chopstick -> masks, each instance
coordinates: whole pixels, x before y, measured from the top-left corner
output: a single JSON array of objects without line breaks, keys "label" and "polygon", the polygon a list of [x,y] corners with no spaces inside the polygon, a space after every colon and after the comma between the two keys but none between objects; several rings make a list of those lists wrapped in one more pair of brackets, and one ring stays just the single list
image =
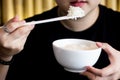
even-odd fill
[{"label": "chopstick", "polygon": [[75,17],[63,16],[61,17],[53,18],[44,20],[36,21],[28,22],[22,25],[32,25],[45,23],[50,22],[63,20],[69,19],[73,19]]}]

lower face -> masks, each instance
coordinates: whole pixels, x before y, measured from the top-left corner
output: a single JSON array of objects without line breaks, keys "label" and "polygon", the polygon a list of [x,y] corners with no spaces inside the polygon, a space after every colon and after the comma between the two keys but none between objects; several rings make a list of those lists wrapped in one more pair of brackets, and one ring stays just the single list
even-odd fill
[{"label": "lower face", "polygon": [[97,8],[98,8],[99,3],[100,5],[101,0],[56,0],[57,5],[58,4],[60,12],[63,14],[61,15],[66,15],[69,8],[69,6],[81,7],[85,12],[85,14],[87,14],[92,11],[93,11]]}]

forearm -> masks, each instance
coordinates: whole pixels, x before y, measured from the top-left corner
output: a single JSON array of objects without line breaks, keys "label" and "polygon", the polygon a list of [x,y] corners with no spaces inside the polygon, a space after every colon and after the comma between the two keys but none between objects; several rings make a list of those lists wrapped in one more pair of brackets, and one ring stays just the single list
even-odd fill
[{"label": "forearm", "polygon": [[9,65],[6,65],[0,64],[0,80],[5,80],[9,67]]},{"label": "forearm", "polygon": [[0,61],[0,80],[5,80],[8,72],[9,66],[10,66],[12,57],[2,58],[1,56]]}]

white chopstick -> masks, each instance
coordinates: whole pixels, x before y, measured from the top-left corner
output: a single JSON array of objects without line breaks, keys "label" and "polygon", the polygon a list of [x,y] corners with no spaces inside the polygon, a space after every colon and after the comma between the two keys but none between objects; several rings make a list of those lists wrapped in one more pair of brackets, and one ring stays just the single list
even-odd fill
[{"label": "white chopstick", "polygon": [[63,20],[70,19],[74,19],[74,17],[64,16],[60,17],[54,18],[44,20],[36,21],[28,22],[22,25],[29,25],[40,24],[50,22]]}]

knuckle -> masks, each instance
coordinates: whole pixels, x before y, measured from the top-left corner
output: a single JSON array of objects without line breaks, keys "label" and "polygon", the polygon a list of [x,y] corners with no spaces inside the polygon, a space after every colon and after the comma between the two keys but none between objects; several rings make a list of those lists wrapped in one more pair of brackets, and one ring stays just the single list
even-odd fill
[{"label": "knuckle", "polygon": [[102,43],[106,46],[110,45],[107,43],[106,43]]},{"label": "knuckle", "polygon": [[15,29],[20,26],[20,22],[13,22],[8,25],[8,26],[13,29]]},{"label": "knuckle", "polygon": [[15,23],[13,23],[9,24],[10,29],[11,28],[14,28],[15,27]]},{"label": "knuckle", "polygon": [[20,52],[23,48],[24,47],[15,46],[11,46],[10,48],[11,52],[16,53]]},{"label": "knuckle", "polygon": [[100,75],[101,77],[105,77],[106,75],[106,74],[102,72]]},{"label": "knuckle", "polygon": [[115,75],[114,77],[113,75],[112,80],[118,80],[118,79]]},{"label": "knuckle", "polygon": [[107,76],[107,73],[105,71],[101,71],[100,76],[103,77]]},{"label": "knuckle", "polygon": [[21,34],[24,34],[25,32],[26,31],[22,28],[19,28],[18,32]]}]

